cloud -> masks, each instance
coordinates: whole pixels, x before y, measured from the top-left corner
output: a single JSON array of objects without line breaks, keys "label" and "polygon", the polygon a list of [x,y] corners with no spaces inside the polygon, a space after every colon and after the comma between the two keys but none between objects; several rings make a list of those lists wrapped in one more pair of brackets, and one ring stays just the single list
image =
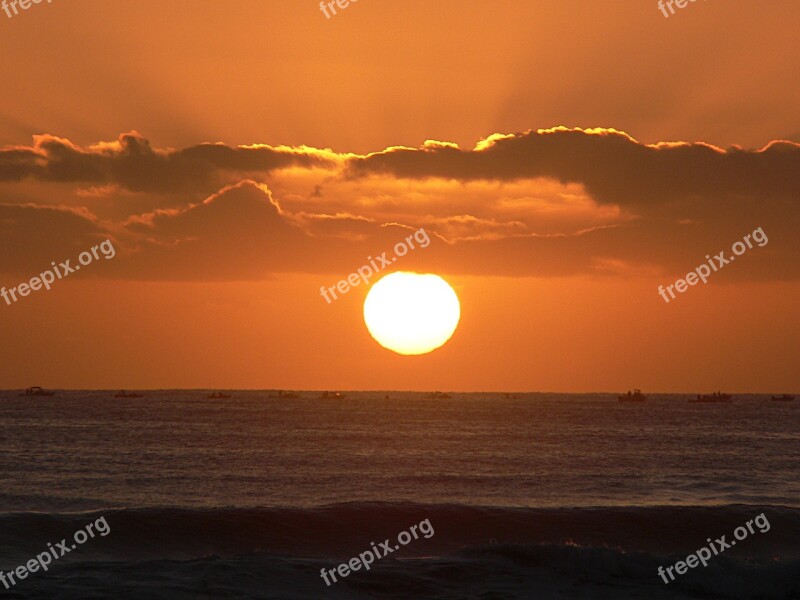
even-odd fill
[{"label": "cloud", "polygon": [[737,147],[725,150],[703,143],[663,143],[651,145],[641,144],[627,134],[611,129],[589,129],[559,127],[511,135],[494,135],[479,143],[474,150],[466,151],[447,146],[429,145],[419,149],[395,148],[353,159],[348,164],[348,176],[361,177],[377,173],[405,179],[444,178],[466,181],[479,179],[508,181],[541,177],[582,184],[599,203],[632,206],[642,209],[687,198],[710,199],[732,195],[765,198],[792,198],[800,187],[800,144],[786,141],[776,141],[759,150],[745,150]]},{"label": "cloud", "polygon": [[125,226],[130,252],[120,263],[127,276],[138,278],[227,280],[262,278],[274,273],[297,272],[342,272],[346,274],[364,262],[369,252],[379,251],[401,239],[402,227],[383,227],[364,218],[342,214],[310,214],[285,212],[266,185],[248,180],[224,188],[202,202],[179,209],[161,209],[129,219]]},{"label": "cloud", "polygon": [[75,191],[69,202],[114,203],[131,190],[144,190],[136,202],[151,201],[151,208],[120,218],[100,217],[81,204],[4,204],[0,209],[0,224],[5,223],[4,270],[25,271],[37,261],[69,257],[100,236],[114,236],[120,247],[114,265],[116,278],[222,280],[267,277],[274,273],[305,272],[346,275],[377,254],[389,251],[412,230],[423,226],[435,243],[404,258],[404,268],[471,274],[526,276],[600,275],[629,277],[682,275],[760,226],[769,235],[770,245],[752,250],[717,280],[797,279],[800,275],[800,245],[796,237],[800,180],[800,144],[778,140],[761,149],[719,148],[700,143],[674,142],[647,145],[613,129],[580,130],[560,127],[517,134],[494,134],[467,151],[447,142],[426,141],[420,148],[396,147],[365,155],[341,154],[306,147],[197,145],[183,150],[153,149],[147,140],[134,133],[84,149],[54,136],[37,136],[33,148],[0,149],[0,179],[16,187],[57,181],[60,191],[70,181]]},{"label": "cloud", "polygon": [[7,147],[0,150],[0,181],[19,181],[29,178],[35,180],[100,185],[115,184],[127,190],[166,193],[201,191],[207,193],[224,185],[231,178],[241,178],[244,174],[260,173],[265,174],[277,169],[300,165],[306,168],[329,166],[335,161],[333,152],[302,147],[294,148],[261,145],[232,147],[221,144],[202,144],[179,150],[154,150],[149,141],[136,132],[121,134],[116,142],[100,143],[84,150],[68,140],[50,135],[35,135],[32,147]]},{"label": "cloud", "polygon": [[38,206],[30,204],[20,205],[0,204],[0,273],[33,274],[49,267],[52,261],[58,261],[77,256],[81,252],[108,238],[110,232],[89,212],[62,206]]}]

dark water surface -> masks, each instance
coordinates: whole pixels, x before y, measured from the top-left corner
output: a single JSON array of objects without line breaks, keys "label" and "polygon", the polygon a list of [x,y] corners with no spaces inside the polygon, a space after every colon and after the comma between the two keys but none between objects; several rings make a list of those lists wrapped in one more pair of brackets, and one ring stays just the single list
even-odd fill
[{"label": "dark water surface", "polygon": [[[54,398],[23,398],[18,391],[0,392],[0,569],[9,572],[100,516],[106,516],[112,533],[86,542],[43,573],[36,573],[0,594],[20,598],[712,598],[799,598],[800,594],[800,402],[770,402],[768,396],[740,396],[731,404],[688,404],[684,395],[654,396],[642,405],[621,404],[608,394],[572,395],[532,394],[509,400],[498,394],[455,394],[453,398],[433,400],[411,392],[349,393],[344,400],[321,400],[318,393],[304,392],[301,399],[268,398],[268,392],[232,392],[233,398],[211,400],[201,391],[157,391],[138,399],[115,399],[112,392],[60,392]],[[326,588],[318,570],[333,567],[427,518],[436,534],[418,539],[364,570]],[[656,573],[717,538],[763,513],[770,523],[769,532],[756,532],[710,562],[665,585]]]}]

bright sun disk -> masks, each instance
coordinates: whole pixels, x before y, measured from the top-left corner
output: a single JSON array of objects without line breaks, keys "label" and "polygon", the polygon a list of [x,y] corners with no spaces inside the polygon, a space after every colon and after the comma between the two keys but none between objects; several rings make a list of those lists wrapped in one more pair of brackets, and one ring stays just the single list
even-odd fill
[{"label": "bright sun disk", "polygon": [[364,304],[364,316],[367,327],[373,338],[384,347],[400,354],[413,355],[428,353],[445,344],[453,334],[460,320],[460,304],[455,291],[443,278],[434,274],[421,274],[410,272],[396,272],[384,277],[371,287]]}]

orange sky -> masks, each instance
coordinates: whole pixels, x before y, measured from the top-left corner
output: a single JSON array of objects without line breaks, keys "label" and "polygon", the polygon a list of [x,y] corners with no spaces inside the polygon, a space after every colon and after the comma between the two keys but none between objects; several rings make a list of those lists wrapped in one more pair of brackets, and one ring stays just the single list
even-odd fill
[{"label": "orange sky", "polygon": [[[0,214],[0,285],[10,288],[108,238],[118,254],[9,306],[0,299],[0,387],[171,387],[609,391],[638,387],[663,391],[798,391],[798,191],[800,187],[800,63],[795,29],[800,8],[793,0],[695,2],[665,20],[654,2],[361,0],[327,20],[313,1],[52,1],[9,19],[0,12]],[[420,226],[430,232],[433,243],[404,257],[401,268],[440,273],[454,286],[462,302],[462,322],[449,344],[427,356],[403,357],[384,350],[369,337],[361,317],[363,286],[328,306],[318,294]],[[656,292],[760,227],[770,239],[667,305]]]}]

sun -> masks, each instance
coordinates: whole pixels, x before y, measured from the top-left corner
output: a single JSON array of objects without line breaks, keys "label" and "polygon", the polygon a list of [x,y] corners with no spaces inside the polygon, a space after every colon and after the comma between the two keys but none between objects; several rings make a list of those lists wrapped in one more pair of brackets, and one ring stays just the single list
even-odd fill
[{"label": "sun", "polygon": [[460,318],[460,304],[455,291],[443,278],[434,274],[420,274],[412,272],[395,272],[384,277],[371,287],[364,304],[364,319],[370,334],[383,347],[403,355],[417,355],[431,352],[446,343],[454,333]]}]

